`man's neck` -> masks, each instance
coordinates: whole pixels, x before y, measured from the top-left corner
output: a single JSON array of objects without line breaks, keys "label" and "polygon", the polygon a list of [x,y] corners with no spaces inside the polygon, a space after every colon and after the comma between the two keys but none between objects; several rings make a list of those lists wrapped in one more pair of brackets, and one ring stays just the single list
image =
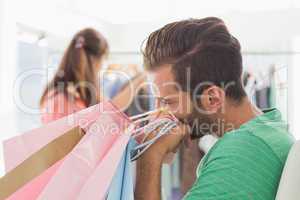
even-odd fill
[{"label": "man's neck", "polygon": [[228,103],[225,107],[224,113],[222,114],[222,118],[223,118],[226,124],[224,131],[220,134],[223,135],[225,133],[234,129],[238,129],[241,125],[246,123],[252,119],[262,114],[263,114],[263,112],[250,102],[248,98],[247,97],[242,100],[242,102],[237,105],[236,104]]}]

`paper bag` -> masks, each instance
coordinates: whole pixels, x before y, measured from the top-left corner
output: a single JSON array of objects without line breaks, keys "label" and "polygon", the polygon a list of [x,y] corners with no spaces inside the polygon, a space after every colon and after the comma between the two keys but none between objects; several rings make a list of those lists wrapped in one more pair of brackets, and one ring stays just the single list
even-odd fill
[{"label": "paper bag", "polygon": [[7,140],[3,142],[3,147],[5,166],[6,172],[10,171],[33,154],[49,143],[56,138],[60,136],[73,128],[78,126],[85,130],[90,126],[90,124],[97,120],[99,116],[108,105],[110,106],[112,104],[109,102],[103,102],[96,105],[80,111],[53,122],[52,122],[41,127],[27,132]]},{"label": "paper bag", "polygon": [[15,168],[9,172],[3,177],[0,180],[0,199],[3,199],[16,191],[30,181],[39,175],[50,167],[58,161],[65,157],[71,151],[84,135],[82,129],[76,127],[59,137],[54,140],[32,155]]},{"label": "paper bag", "polygon": [[[73,200],[78,196],[83,186],[97,166],[106,155],[122,135],[130,120],[128,119],[126,115],[117,109],[111,104],[107,104],[105,107],[103,112],[99,115],[99,119],[90,126],[85,135],[79,143],[66,158],[58,170],[44,189],[38,198],[40,200],[58,199]],[[126,145],[125,143],[124,150]]]}]

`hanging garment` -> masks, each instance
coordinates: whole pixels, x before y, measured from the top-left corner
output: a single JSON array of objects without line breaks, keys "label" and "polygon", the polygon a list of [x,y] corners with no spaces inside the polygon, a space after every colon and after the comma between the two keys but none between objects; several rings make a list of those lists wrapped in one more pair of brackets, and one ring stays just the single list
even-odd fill
[{"label": "hanging garment", "polygon": [[256,105],[256,86],[257,80],[256,82],[256,77],[250,73],[246,71],[243,74],[243,82],[244,88],[246,92],[247,96],[248,96],[252,103]]},{"label": "hanging garment", "polygon": [[270,69],[269,74],[270,87],[269,104],[271,108],[275,108],[277,104],[276,103],[276,81],[275,76],[277,72],[276,71],[275,65],[274,67],[273,65]]},{"label": "hanging garment", "polygon": [[118,74],[104,74],[101,81],[102,93],[103,91],[104,96],[110,99],[114,97],[121,89],[126,82],[128,82],[128,79],[124,78],[121,77],[123,76],[118,76]]},{"label": "hanging garment", "polygon": [[182,194],[185,194],[191,188],[194,183],[196,179],[196,173],[197,167],[201,159],[204,155],[204,153],[199,149],[198,144],[199,140],[193,140],[189,148],[184,147],[180,149],[180,174],[181,186],[180,186]]},{"label": "hanging garment", "polygon": [[270,108],[270,91],[271,91],[270,87],[267,87],[257,90],[255,94],[256,94],[256,103],[258,107],[258,108],[262,109],[266,109]]},{"label": "hanging garment", "polygon": [[182,195],[181,196],[180,187],[180,160],[179,153],[176,153],[174,160],[171,165],[171,178],[172,188],[170,200],[180,200]]},{"label": "hanging garment", "polygon": [[[103,75],[103,79],[102,84],[104,95],[110,99],[114,97],[120,92],[127,87],[129,87],[130,82],[140,76],[135,76],[130,80],[118,73],[108,73]],[[132,102],[129,106],[125,111],[125,113],[129,116],[131,116],[143,113],[154,109],[154,99],[151,97],[153,96],[149,88],[145,87],[146,88],[140,88],[139,90],[134,97]]]},{"label": "hanging garment", "polygon": [[147,88],[141,88],[137,93],[137,94],[134,98],[132,103],[130,105],[126,110],[125,113],[129,116],[137,115],[138,114],[152,110],[154,110],[154,101],[152,97],[151,99],[151,94]]}]

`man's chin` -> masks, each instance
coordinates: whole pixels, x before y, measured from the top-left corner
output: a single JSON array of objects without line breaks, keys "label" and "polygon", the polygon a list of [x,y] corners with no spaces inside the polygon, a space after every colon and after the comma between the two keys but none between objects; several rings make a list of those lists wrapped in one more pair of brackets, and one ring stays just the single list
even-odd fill
[{"label": "man's chin", "polygon": [[190,135],[190,136],[192,140],[198,139],[204,136],[205,135],[207,134],[203,133],[202,133],[196,130],[197,131],[192,131]]},{"label": "man's chin", "polygon": [[211,131],[210,128],[213,123],[213,120],[207,116],[205,115],[194,112],[187,117],[185,118],[178,118],[180,122],[189,125],[190,129],[190,138],[193,140],[198,139],[204,136],[205,135],[211,134],[210,131]]}]

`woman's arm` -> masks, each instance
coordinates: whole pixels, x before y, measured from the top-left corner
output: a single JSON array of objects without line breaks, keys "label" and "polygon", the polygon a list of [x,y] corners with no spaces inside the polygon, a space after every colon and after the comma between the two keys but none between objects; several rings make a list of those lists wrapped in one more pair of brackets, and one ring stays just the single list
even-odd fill
[{"label": "woman's arm", "polygon": [[112,102],[121,110],[125,110],[129,107],[137,93],[140,88],[141,90],[142,85],[145,81],[146,80],[146,76],[144,73],[137,76],[137,77],[129,81],[129,82],[114,98],[113,96]]}]

